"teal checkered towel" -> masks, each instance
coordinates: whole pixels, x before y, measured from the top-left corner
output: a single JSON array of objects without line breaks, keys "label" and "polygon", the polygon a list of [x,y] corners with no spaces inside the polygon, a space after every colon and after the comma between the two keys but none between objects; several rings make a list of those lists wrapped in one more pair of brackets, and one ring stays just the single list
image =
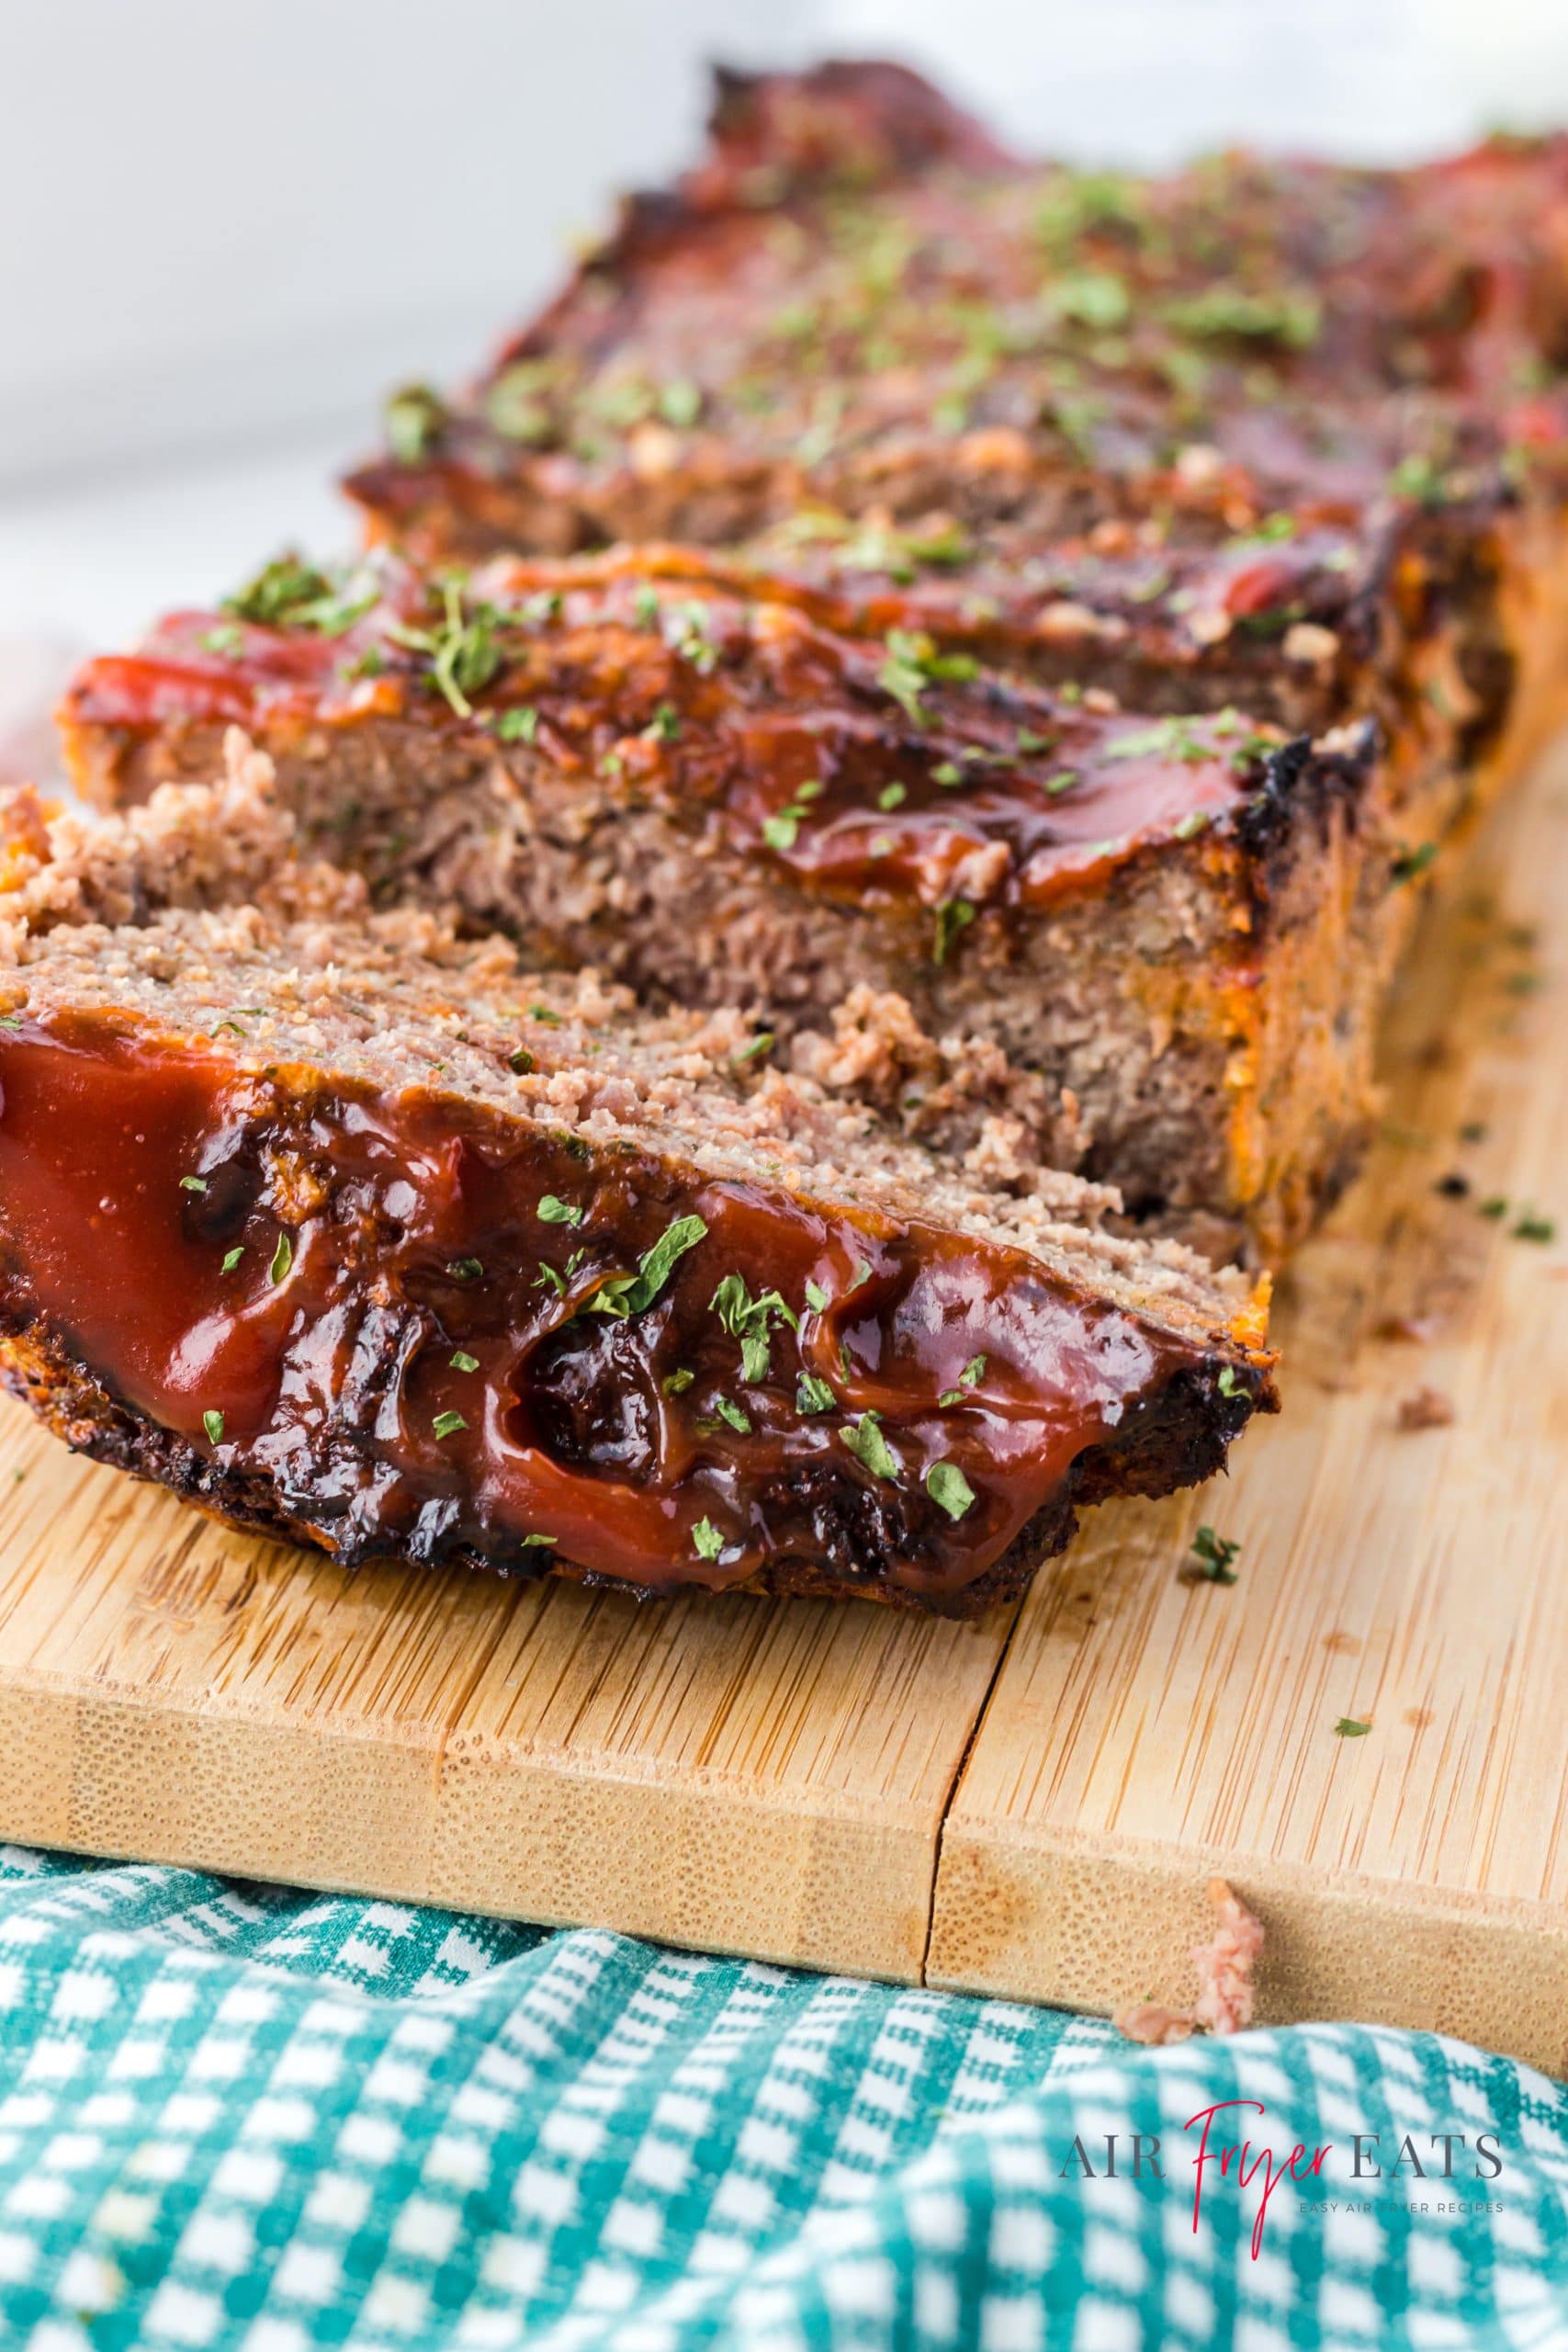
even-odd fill
[{"label": "teal checkered towel", "polygon": [[42,2352],[224,2346],[275,2352],[342,2345],[382,2352],[525,2346],[561,2352],[685,2352],[685,2346],[1000,2352],[1236,2346],[1239,2352],[1568,2346],[1568,2094],[1540,2075],[1437,2038],[1325,2024],[1144,2052],[1063,2015],[659,1951],[603,1932],[554,1933],[373,1903],[237,1886],[170,1868],[85,1866],[9,1850],[0,1862],[0,2345]]}]

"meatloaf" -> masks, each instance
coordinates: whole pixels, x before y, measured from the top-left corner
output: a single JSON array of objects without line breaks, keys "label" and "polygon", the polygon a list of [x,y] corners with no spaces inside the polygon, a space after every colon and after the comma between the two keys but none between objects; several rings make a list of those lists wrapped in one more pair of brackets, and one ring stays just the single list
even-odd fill
[{"label": "meatloaf", "polygon": [[813,508],[889,522],[919,540],[996,529],[1068,537],[1112,514],[1221,515],[1231,498],[1362,509],[1396,470],[1426,490],[1481,450],[1498,453],[1568,347],[1568,141],[1502,141],[1440,164],[1392,172],[1225,154],[1158,180],[1012,158],[916,77],[883,65],[834,65],[809,74],[722,78],[709,153],[673,189],[628,198],[616,230],[467,393],[451,402],[416,386],[391,402],[387,451],[349,481],[376,529],[442,559],[515,547],[546,553],[656,537],[729,544]]},{"label": "meatloaf", "polygon": [[472,926],[502,926],[538,961],[596,967],[665,1003],[748,1003],[794,1067],[874,1092],[910,1134],[968,1148],[986,1118],[1009,1120],[1014,1150],[1117,1186],[1132,1216],[1185,1221],[1223,1250],[1247,1233],[1264,1258],[1295,1237],[1351,1162],[1371,1111],[1374,1013],[1409,916],[1409,883],[1450,815],[1444,789],[1375,758],[1371,727],[1339,729],[1314,744],[1238,714],[1129,712],[1107,693],[1032,685],[912,634],[840,635],[801,607],[690,573],[625,565],[541,588],[526,568],[499,564],[464,588],[385,563],[345,584],[276,568],[224,614],[175,616],[139,655],[94,663],[71,695],[65,733],[79,779],[101,799],[137,799],[160,777],[202,774],[227,723],[240,722],[272,756],[308,839],[367,873],[381,899],[455,904]]},{"label": "meatloaf", "polygon": [[316,1543],[347,1562],[376,1555],[570,1576],[652,1593],[683,1587],[850,1593],[962,1614],[1017,1593],[1035,1563],[1067,1542],[1078,1508],[1112,1493],[1157,1494],[1212,1475],[1252,1411],[1275,1404],[1258,1296],[1169,1242],[1141,1243],[1099,1230],[1100,1195],[1068,1177],[1028,1193],[1000,1189],[882,1131],[869,1115],[761,1064],[737,1013],[646,1012],[591,976],[529,975],[503,944],[460,942],[431,916],[368,911],[360,883],[273,858],[276,823],[241,775],[219,791],[169,787],[148,808],[94,831],[24,802],[11,815],[0,970],[0,1318],[5,1381],[73,1446],[167,1487],[235,1523]]}]

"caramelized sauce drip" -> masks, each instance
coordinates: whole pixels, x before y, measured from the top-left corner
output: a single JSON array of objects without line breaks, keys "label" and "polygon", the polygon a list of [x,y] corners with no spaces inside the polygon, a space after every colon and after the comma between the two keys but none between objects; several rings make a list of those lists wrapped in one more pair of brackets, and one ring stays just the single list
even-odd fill
[{"label": "caramelized sauce drip", "polygon": [[[170,1046],[118,1014],[60,1013],[0,1028],[0,1311],[14,1329],[39,1319],[117,1399],[231,1472],[266,1480],[290,1524],[350,1560],[390,1551],[428,1561],[452,1553],[540,1569],[555,1548],[585,1571],[639,1587],[730,1586],[774,1559],[813,1561],[847,1584],[885,1579],[931,1600],[957,1594],[985,1573],[1058,1489],[1072,1463],[1201,1351],[1069,1288],[1025,1253],[938,1228],[813,1204],[765,1184],[701,1178],[631,1150],[587,1156],[577,1138],[516,1126],[423,1090],[388,1095],[348,1081],[295,1091],[280,1076],[241,1069],[219,1046]],[[607,1280],[628,1273],[680,1217],[705,1226],[646,1304],[618,1318],[593,1309]],[[741,1339],[713,1307],[720,1279],[734,1273],[751,1300],[776,1290],[799,1321],[767,1316],[767,1363],[742,1367]],[[975,1500],[954,1519],[927,1491],[926,1472],[942,1462],[964,1473]],[[883,1476],[848,1442],[866,1413],[896,1471]]]}]

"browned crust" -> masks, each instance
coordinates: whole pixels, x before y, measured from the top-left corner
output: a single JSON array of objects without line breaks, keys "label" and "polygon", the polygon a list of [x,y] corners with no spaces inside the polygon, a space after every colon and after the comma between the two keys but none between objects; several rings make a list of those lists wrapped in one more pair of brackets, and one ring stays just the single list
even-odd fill
[{"label": "browned crust", "polygon": [[[1057,1492],[987,1573],[956,1594],[930,1600],[874,1576],[851,1579],[804,1559],[781,1559],[731,1590],[765,1595],[866,1599],[954,1618],[972,1618],[1021,1596],[1039,1564],[1065,1550],[1077,1529],[1080,1509],[1117,1496],[1159,1496],[1206,1481],[1224,1467],[1229,1445],[1255,1411],[1276,1412],[1280,1404],[1269,1370],[1255,1363],[1239,1365],[1227,1350],[1177,1371],[1130,1411],[1115,1441],[1093,1445],[1077,1457]],[[186,1442],[118,1399],[46,1324],[12,1325],[0,1339],[0,1382],[73,1451],[160,1487],[227,1524],[264,1537],[328,1548],[284,1510],[272,1480],[223,1469]],[[550,1574],[649,1600],[670,1596],[593,1575],[537,1548],[496,1559],[459,1545],[443,1556],[444,1564],[530,1578]]]}]

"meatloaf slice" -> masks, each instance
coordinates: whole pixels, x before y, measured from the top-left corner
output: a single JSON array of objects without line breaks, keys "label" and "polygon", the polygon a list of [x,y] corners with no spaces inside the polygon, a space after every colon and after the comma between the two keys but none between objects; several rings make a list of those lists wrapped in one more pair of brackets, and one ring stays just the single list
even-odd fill
[{"label": "meatloaf slice", "polygon": [[653,1594],[684,1587],[852,1593],[962,1614],[1018,1592],[1037,1561],[1067,1543],[1080,1506],[1114,1493],[1156,1494],[1210,1476],[1253,1410],[1274,1408],[1261,1297],[1170,1243],[1139,1243],[1098,1230],[1100,1197],[1068,1177],[1020,1196],[886,1135],[807,1082],[760,1069],[737,1013],[648,1015],[591,977],[531,977],[500,943],[459,944],[430,917],[367,914],[341,876],[284,868],[249,905],[155,907],[250,878],[200,837],[244,819],[243,791],[184,788],[99,836],[25,803],[13,820],[0,986],[0,1313],[6,1383],[73,1446],[159,1482],[233,1522],[317,1543],[347,1562],[381,1554],[570,1576]]},{"label": "meatloaf slice", "polygon": [[1365,506],[1400,466],[1442,467],[1451,443],[1500,420],[1568,349],[1568,141],[1499,143],[1434,167],[1390,172],[1228,154],[1156,180],[1018,162],[912,77],[869,65],[724,83],[707,155],[671,189],[628,200],[617,229],[467,394],[451,402],[416,387],[390,404],[388,450],[349,481],[375,531],[443,560],[512,547],[547,554],[649,537],[733,543],[812,505],[930,530],[1027,525],[1039,537],[1073,535],[1125,510],[1211,508],[1222,479],[1262,502]]},{"label": "meatloaf slice", "polygon": [[[1380,763],[1367,728],[1340,729],[1314,746],[1227,710],[1156,715],[1123,710],[1107,690],[1030,686],[913,631],[852,637],[826,627],[799,600],[741,594],[727,574],[628,558],[581,572],[501,565],[463,587],[391,565],[345,585],[276,566],[225,615],[175,616],[139,655],[90,664],[67,701],[64,733],[77,779],[100,799],[135,799],[158,778],[204,773],[235,721],[268,751],[308,839],[368,874],[378,896],[447,904],[525,940],[531,958],[597,968],[669,1002],[751,1004],[801,1066],[879,1087],[913,1132],[956,1143],[976,1106],[1021,1122],[1021,1150],[1120,1187],[1131,1215],[1201,1225],[1208,1242],[1276,1256],[1344,1181],[1371,1115],[1375,1014],[1411,911],[1408,881],[1449,827],[1460,786],[1450,763],[1416,747]],[[886,1053],[863,1029],[893,1020],[902,1040]],[[848,1047],[823,1049],[852,998]]]}]

